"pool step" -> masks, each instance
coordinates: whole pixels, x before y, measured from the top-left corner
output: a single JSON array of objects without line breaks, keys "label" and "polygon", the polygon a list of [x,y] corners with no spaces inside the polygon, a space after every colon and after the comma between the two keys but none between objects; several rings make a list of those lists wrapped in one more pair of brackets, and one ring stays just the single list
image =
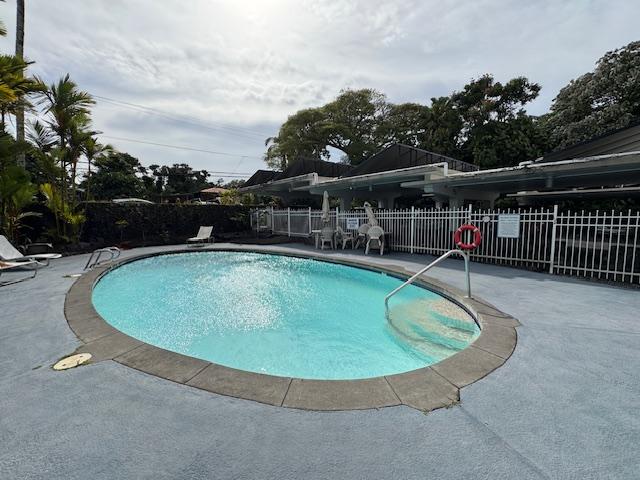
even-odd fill
[{"label": "pool step", "polygon": [[447,357],[466,347],[478,333],[477,326],[468,313],[456,305],[446,300],[419,300],[400,303],[390,308],[388,319],[392,331],[401,341],[422,353],[431,356],[437,361]]}]

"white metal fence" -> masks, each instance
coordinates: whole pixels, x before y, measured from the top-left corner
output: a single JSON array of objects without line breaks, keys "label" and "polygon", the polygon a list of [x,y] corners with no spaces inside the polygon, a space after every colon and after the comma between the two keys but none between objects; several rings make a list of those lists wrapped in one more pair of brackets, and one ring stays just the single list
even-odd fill
[{"label": "white metal fence", "polygon": [[[425,209],[379,210],[374,213],[381,227],[389,234],[389,247],[396,251],[439,255],[454,247],[453,233],[462,224],[471,223],[479,227],[482,234],[482,244],[470,254],[473,261],[483,262],[633,284],[640,284],[640,212],[558,212],[557,207],[549,209],[475,210],[470,207],[463,209]],[[313,231],[322,228],[321,211],[308,209],[262,210],[253,211],[252,227],[292,237],[311,237]],[[339,225],[346,231],[357,231],[348,219],[357,219],[357,224],[367,223],[367,216],[363,210],[343,211],[336,209],[330,213],[331,227]],[[500,215],[518,213],[519,231],[511,239],[498,234]]]}]

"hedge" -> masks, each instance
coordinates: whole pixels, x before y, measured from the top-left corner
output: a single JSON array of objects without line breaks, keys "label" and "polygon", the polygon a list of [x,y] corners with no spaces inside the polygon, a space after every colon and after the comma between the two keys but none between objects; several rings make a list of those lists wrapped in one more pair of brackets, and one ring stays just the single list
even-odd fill
[{"label": "hedge", "polygon": [[91,202],[86,204],[86,221],[83,226],[81,236],[82,241],[91,243],[148,242],[156,243],[160,240],[165,243],[179,242],[196,234],[200,226],[213,225],[214,236],[223,236],[239,232],[244,232],[250,230],[249,215],[250,207],[240,206],[178,204],[120,204],[109,202]]}]

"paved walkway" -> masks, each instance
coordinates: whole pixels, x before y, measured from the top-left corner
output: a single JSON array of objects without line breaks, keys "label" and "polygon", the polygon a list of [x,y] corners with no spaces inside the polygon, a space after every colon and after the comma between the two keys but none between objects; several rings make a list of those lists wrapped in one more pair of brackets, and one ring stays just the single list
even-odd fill
[{"label": "paved walkway", "polygon": [[[67,326],[63,313],[64,295],[74,280],[63,275],[80,272],[87,255],[57,259],[34,280],[0,288],[0,479],[175,479],[179,478],[334,479],[464,479],[616,479],[637,478],[640,471],[640,292],[542,274],[472,263],[474,293],[520,320],[519,341],[515,353],[505,365],[482,380],[461,390],[461,405],[425,414],[407,407],[341,412],[310,412],[280,408],[217,395],[169,382],[108,361],[63,372],[53,372],[52,363],[81,345]],[[433,277],[463,288],[462,263],[451,259],[433,271]],[[403,265],[414,271],[430,257],[396,254],[375,260]],[[131,251],[139,254],[159,248]]]}]

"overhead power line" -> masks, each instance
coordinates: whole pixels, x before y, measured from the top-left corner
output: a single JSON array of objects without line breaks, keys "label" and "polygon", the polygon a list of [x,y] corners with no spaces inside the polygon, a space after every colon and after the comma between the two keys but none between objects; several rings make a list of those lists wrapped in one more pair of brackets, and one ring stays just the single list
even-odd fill
[{"label": "overhead power line", "polygon": [[191,147],[174,145],[129,138],[101,134],[102,137],[123,141],[150,145],[163,147],[166,148],[170,148],[179,150],[192,151],[217,155],[227,156],[248,159],[261,159],[257,156],[244,155],[227,152],[195,148]]},{"label": "overhead power line", "polygon": [[226,131],[226,133],[248,137],[253,137],[257,139],[263,140],[270,136],[269,134],[245,128],[219,122],[214,122],[210,121],[206,122],[191,116],[186,115],[176,116],[175,114],[143,105],[93,94],[93,97],[101,100],[109,104],[131,109],[145,113],[159,116],[183,123],[188,124],[215,131]]}]

